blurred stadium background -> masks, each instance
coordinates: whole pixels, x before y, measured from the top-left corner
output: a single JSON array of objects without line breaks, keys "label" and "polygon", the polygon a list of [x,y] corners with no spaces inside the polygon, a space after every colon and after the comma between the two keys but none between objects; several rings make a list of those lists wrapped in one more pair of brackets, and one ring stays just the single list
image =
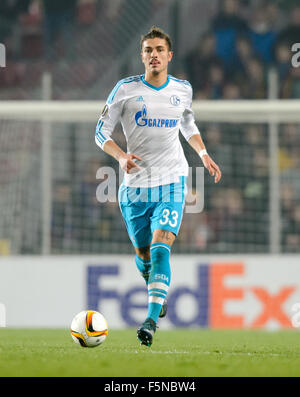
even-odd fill
[{"label": "blurred stadium background", "polygon": [[[116,82],[127,75],[142,74],[143,68],[139,56],[139,38],[154,24],[161,27],[172,36],[175,54],[169,72],[176,77],[189,80],[194,87],[194,105],[196,120],[210,154],[222,168],[224,178],[217,186],[206,174],[204,211],[199,214],[185,214],[179,236],[173,248],[175,290],[183,296],[170,321],[171,325],[195,325],[223,327],[268,326],[291,327],[292,305],[300,300],[300,100],[300,68],[292,65],[292,44],[300,42],[300,7],[298,1],[236,0],[63,0],[21,0],[10,1],[0,0],[0,42],[6,45],[6,68],[0,68],[0,260],[0,301],[6,305],[8,326],[60,326],[68,324],[74,314],[89,305],[107,313],[98,300],[114,300],[113,293],[97,291],[97,277],[119,275],[117,289],[133,291],[133,284],[143,286],[134,265],[132,248],[116,202],[99,203],[96,199],[97,180],[96,173],[100,166],[111,166],[119,173],[118,164],[94,144],[94,130],[103,104]],[[233,112],[246,100],[260,100],[274,104],[271,112],[258,117],[263,102],[248,104],[249,114],[238,116]],[[189,283],[193,283],[195,271],[199,269],[200,289],[184,291],[183,263],[191,269]],[[116,326],[133,325],[138,317],[125,315],[119,307],[112,323]],[[184,300],[196,299],[200,306],[199,322],[194,307],[183,321]],[[190,167],[200,166],[198,157],[186,143],[182,141]],[[20,303],[25,294],[32,294],[23,316],[20,321]],[[114,139],[125,149],[125,141],[119,125],[114,133]],[[289,110],[283,113],[278,101],[294,101]],[[74,110],[69,102],[60,105],[59,101],[81,101],[82,108]],[[270,308],[265,320],[255,321],[268,303]],[[78,287],[81,291],[75,304],[68,298]],[[251,321],[235,321],[240,310],[246,318],[250,312]],[[233,105],[224,114],[221,107],[225,100]],[[223,311],[227,312],[227,320],[217,322]],[[139,298],[134,309],[139,310],[144,298]],[[29,313],[28,305],[35,309],[35,320]],[[203,112],[202,103],[209,105],[210,113]],[[215,290],[216,297],[213,304],[209,299]],[[54,111],[50,100],[58,104]],[[18,303],[9,303],[18,296]],[[48,315],[41,314],[46,306]],[[216,109],[215,120],[211,109]],[[48,298],[42,297],[46,289]],[[57,295],[50,304],[52,294]],[[136,297],[142,291],[135,290]],[[240,306],[234,306],[240,298]]]}]

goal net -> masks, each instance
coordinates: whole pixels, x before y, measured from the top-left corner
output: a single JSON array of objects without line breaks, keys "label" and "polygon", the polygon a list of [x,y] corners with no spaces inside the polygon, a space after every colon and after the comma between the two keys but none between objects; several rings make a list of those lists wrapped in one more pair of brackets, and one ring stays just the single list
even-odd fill
[{"label": "goal net", "polygon": [[[10,101],[0,103],[0,254],[75,254],[132,253],[132,247],[118,205],[117,199],[99,203],[95,194],[101,180],[97,171],[102,167],[109,167],[114,170],[119,186],[119,168],[117,162],[98,148],[94,140],[95,127],[104,102],[73,102],[43,101],[29,102]],[[259,253],[300,252],[300,101],[269,101],[194,101],[193,106],[196,120],[210,155],[219,164],[223,174],[222,180],[217,185],[206,171],[203,192],[196,191],[194,179],[190,185],[189,200],[204,193],[204,209],[197,213],[185,213],[173,253]],[[188,144],[180,137],[193,178],[197,167],[203,166],[198,156]],[[125,150],[126,144],[121,128],[117,126],[112,138]]]}]

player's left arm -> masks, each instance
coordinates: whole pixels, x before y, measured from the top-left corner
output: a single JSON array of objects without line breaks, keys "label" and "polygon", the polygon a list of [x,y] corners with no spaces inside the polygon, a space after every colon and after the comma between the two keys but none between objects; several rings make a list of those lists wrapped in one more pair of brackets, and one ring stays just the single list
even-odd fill
[{"label": "player's left arm", "polygon": [[182,116],[180,126],[181,133],[182,133],[186,140],[194,150],[198,153],[202,160],[203,164],[208,170],[211,176],[215,176],[215,183],[218,183],[220,181],[222,174],[219,167],[207,153],[205,146],[198,128],[195,123],[194,114],[192,110],[192,88],[190,84],[186,84],[187,92],[186,108],[185,109]]},{"label": "player's left arm", "polygon": [[203,164],[208,170],[210,175],[215,177],[215,183],[218,183],[220,180],[222,175],[221,171],[219,167],[207,153],[206,149],[201,136],[200,133],[198,134],[194,134],[188,141],[188,142],[193,149],[199,154],[202,160]]}]

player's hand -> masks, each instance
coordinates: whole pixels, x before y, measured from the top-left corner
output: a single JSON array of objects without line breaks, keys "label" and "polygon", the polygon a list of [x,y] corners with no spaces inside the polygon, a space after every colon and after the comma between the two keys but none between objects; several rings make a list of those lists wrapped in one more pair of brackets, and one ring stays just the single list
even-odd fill
[{"label": "player's hand", "polygon": [[222,174],[218,165],[211,159],[209,155],[205,154],[202,158],[202,161],[206,169],[207,168],[208,170],[210,175],[215,177],[215,183],[217,183],[220,181]]},{"label": "player's hand", "polygon": [[123,171],[124,171],[129,174],[131,174],[139,171],[142,168],[137,164],[135,163],[134,159],[136,159],[142,161],[141,157],[137,156],[139,155],[131,154],[126,154],[119,159],[119,163]]}]

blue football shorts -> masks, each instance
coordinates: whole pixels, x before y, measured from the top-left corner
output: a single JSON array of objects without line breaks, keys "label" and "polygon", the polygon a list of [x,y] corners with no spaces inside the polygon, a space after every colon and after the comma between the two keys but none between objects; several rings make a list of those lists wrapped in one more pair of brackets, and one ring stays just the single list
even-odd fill
[{"label": "blue football shorts", "polygon": [[161,229],[170,231],[177,235],[181,224],[185,202],[185,198],[187,190],[185,176],[180,176],[178,182],[155,187],[141,188],[130,187],[125,186],[123,182],[119,188],[118,197],[120,209],[132,244],[137,248],[142,248],[150,245],[152,238],[153,231],[157,229]]}]

